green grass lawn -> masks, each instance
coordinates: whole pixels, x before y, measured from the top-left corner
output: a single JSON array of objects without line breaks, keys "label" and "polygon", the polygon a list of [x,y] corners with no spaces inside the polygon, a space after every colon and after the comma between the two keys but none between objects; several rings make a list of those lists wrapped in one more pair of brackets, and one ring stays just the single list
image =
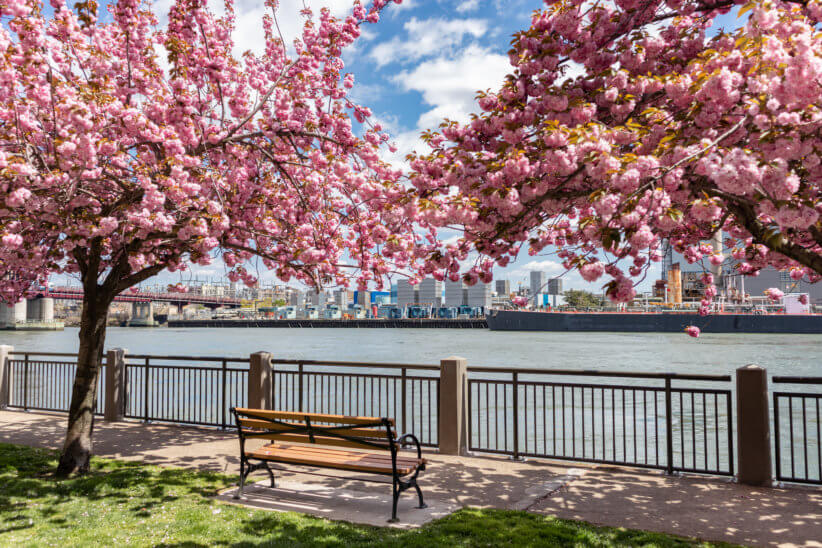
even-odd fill
[{"label": "green grass lawn", "polygon": [[614,528],[604,528],[524,512],[466,509],[414,531],[368,527],[310,517],[294,513],[279,513],[248,509],[218,502],[209,497],[235,482],[237,478],[222,474],[166,468],[104,459],[94,459],[91,475],[58,481],[51,475],[56,465],[56,452],[0,443],[0,545],[99,546],[139,545],[184,546],[224,545],[241,546],[331,546],[335,545],[452,546],[711,546],[667,535]]}]

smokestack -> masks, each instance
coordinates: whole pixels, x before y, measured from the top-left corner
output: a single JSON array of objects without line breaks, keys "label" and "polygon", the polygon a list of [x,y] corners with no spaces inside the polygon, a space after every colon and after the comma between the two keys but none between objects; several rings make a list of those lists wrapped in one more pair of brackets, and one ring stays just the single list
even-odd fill
[{"label": "smokestack", "polygon": [[[711,240],[711,244],[714,252],[714,254],[721,254],[723,250],[722,233],[722,229],[716,231]],[[720,278],[722,274],[722,265],[716,265],[710,264],[710,270],[714,277],[714,284],[720,284]]]}]

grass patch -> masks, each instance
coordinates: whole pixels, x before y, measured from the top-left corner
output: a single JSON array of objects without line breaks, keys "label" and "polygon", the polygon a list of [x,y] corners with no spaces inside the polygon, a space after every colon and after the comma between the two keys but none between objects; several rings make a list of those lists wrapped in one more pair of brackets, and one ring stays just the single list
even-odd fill
[{"label": "grass patch", "polygon": [[294,513],[279,513],[248,509],[221,503],[210,498],[219,490],[236,483],[236,477],[215,473],[168,468],[106,459],[93,459],[92,472],[86,476],[57,481],[53,476],[57,458],[56,452],[0,443],[0,545],[53,546],[110,546],[127,545],[150,546],[347,546],[368,545],[433,547],[438,546],[573,546],[586,547],[627,546],[669,547],[713,545],[661,534],[615,528],[605,528],[523,512],[467,508],[415,531],[370,527],[330,521]]}]

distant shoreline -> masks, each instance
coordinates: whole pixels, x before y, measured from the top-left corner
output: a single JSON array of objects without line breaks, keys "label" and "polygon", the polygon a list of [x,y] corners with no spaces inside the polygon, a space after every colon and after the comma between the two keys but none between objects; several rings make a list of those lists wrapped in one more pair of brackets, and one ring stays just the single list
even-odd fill
[{"label": "distant shoreline", "polygon": [[167,326],[173,328],[197,327],[226,328],[236,328],[240,327],[255,328],[399,328],[444,328],[467,329],[487,329],[487,323],[484,318],[464,319],[440,319],[436,318],[416,319],[403,318],[399,319],[383,319],[369,318],[367,319],[209,319],[169,320]]}]

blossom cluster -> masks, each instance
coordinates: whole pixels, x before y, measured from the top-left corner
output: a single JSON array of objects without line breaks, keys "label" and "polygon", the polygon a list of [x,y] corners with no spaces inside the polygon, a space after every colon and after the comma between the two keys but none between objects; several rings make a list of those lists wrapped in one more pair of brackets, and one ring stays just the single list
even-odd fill
[{"label": "blossom cluster", "polygon": [[[607,295],[618,303],[632,300],[635,286],[661,258],[667,241],[691,263],[702,261],[753,276],[766,266],[791,270],[793,279],[819,280],[822,273],[822,101],[822,1],[797,2],[774,0],[639,0],[607,2],[584,0],[545,0],[546,8],[534,13],[530,28],[515,35],[509,56],[513,70],[499,90],[478,93],[479,114],[467,123],[444,121],[439,130],[424,134],[431,152],[411,157],[412,180],[420,199],[429,204],[420,218],[433,225],[462,228],[461,238],[436,250],[429,262],[430,270],[453,279],[469,249],[478,251],[480,259],[464,277],[469,282],[509,262],[525,247],[531,255],[554,250],[566,269],[575,269],[589,283],[603,278]],[[740,17],[738,29],[708,32],[718,16],[737,8]],[[700,312],[708,314],[717,291],[713,278],[708,278]],[[705,244],[721,234],[719,245]]]},{"label": "blossom cluster", "polygon": [[83,280],[116,293],[160,271],[185,269],[188,263],[207,265],[221,254],[230,278],[254,285],[256,277],[248,263],[254,256],[284,282],[294,277],[312,285],[382,282],[388,272],[407,267],[429,250],[414,230],[415,202],[394,168],[379,159],[389,137],[370,118],[370,110],[348,98],[354,77],[345,73],[342,52],[360,35],[364,24],[377,22],[388,0],[354,1],[351,15],[338,20],[326,8],[316,14],[303,9],[304,29],[291,46],[282,42],[277,27],[278,0],[265,0],[265,47],[261,56],[247,53],[238,59],[232,54],[235,23],[232,1],[227,1],[225,14],[218,17],[208,9],[206,0],[176,0],[170,8],[167,28],[161,28],[146,1],[120,0],[107,4],[108,14],[98,14],[98,4],[90,0],[68,6],[64,0],[50,0],[50,15],[39,0],[11,0],[0,3],[0,181],[0,300],[13,301],[53,273],[79,273]]}]

